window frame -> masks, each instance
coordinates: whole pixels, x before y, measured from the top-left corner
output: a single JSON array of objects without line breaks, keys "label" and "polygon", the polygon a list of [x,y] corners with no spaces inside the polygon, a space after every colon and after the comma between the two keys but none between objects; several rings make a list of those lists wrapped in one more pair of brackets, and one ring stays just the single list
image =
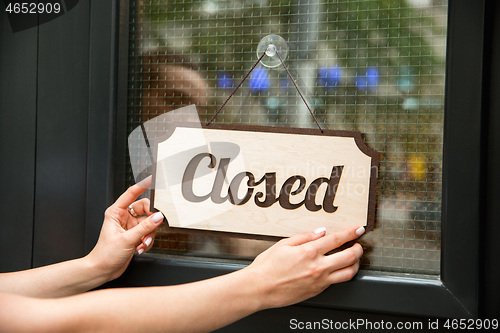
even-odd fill
[{"label": "window frame", "polygon": [[[361,271],[352,281],[332,286],[316,297],[302,303],[301,305],[343,310],[431,317],[446,317],[465,318],[478,316],[481,266],[480,228],[481,208],[481,179],[483,167],[482,144],[483,81],[484,59],[485,14],[486,0],[458,0],[449,2],[444,124],[441,270],[440,279],[410,278]],[[126,141],[129,17],[129,0],[121,0],[116,9],[117,31],[114,58],[116,62],[114,80],[116,107],[110,110],[111,121],[109,125],[114,137],[109,148],[97,153],[95,157],[106,157],[113,167],[107,172],[108,181],[101,185],[116,196],[124,190],[125,167],[127,158]],[[232,272],[245,266],[208,259],[204,260],[143,255],[135,257],[126,273],[111,285],[118,286],[143,286],[176,284],[194,281]],[[92,226],[92,237],[96,228]]]}]

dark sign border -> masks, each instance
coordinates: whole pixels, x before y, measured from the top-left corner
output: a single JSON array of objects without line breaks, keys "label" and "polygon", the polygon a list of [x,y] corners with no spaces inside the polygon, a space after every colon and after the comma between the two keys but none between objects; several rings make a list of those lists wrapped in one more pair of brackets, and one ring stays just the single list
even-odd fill
[{"label": "dark sign border", "polygon": [[[333,130],[323,129],[321,133],[320,129],[310,128],[278,127],[251,125],[211,123],[210,125],[202,124],[201,129],[207,129],[224,130],[273,133],[324,136],[350,137],[354,138],[357,147],[366,155],[371,157],[370,178],[368,202],[367,224],[365,227],[366,231],[372,231],[374,228],[376,212],[376,190],[379,162],[379,153],[375,150],[368,147],[363,140],[361,132],[355,131]],[[225,235],[234,237],[264,240],[275,240],[284,238],[284,237],[231,232],[196,229],[180,227],[173,227],[168,224],[168,219],[165,215],[165,225],[167,229],[188,231],[193,233]],[[148,142],[152,143],[154,160],[153,158],[152,184],[155,184],[157,163],[158,145],[167,139],[173,134],[176,127],[195,127],[200,128],[199,124],[187,123],[176,123],[171,126],[168,133]],[[151,189],[150,202],[150,211],[154,212],[158,211],[154,206],[155,189]]]}]

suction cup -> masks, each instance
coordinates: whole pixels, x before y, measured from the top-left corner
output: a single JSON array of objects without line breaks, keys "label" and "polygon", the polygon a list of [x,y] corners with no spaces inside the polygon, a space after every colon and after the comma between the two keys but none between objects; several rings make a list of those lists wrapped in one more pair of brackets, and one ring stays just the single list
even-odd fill
[{"label": "suction cup", "polygon": [[260,58],[264,52],[265,54],[260,63],[266,67],[271,68],[281,65],[280,57],[284,61],[288,54],[289,48],[287,43],[285,39],[278,35],[268,35],[261,40],[257,47],[257,57]]}]

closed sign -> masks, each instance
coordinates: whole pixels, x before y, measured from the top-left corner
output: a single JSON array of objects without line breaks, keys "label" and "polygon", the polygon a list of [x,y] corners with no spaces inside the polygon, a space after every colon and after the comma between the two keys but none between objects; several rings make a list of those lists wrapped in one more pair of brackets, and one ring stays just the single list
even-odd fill
[{"label": "closed sign", "polygon": [[170,227],[257,235],[286,237],[325,226],[329,232],[352,226],[364,226],[369,230],[373,228],[375,203],[375,191],[378,161],[378,153],[365,145],[358,132],[325,130],[322,134],[318,129],[301,129],[211,124],[204,127],[177,126],[169,135],[157,143],[154,176],[154,191],[152,195],[152,206],[164,213]]}]

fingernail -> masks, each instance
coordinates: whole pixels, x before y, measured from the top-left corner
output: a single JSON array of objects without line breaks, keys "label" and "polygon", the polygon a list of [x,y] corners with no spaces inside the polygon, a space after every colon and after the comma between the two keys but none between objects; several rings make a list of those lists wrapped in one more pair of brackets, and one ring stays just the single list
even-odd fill
[{"label": "fingernail", "polygon": [[163,214],[160,212],[158,212],[154,214],[151,219],[154,223],[158,223],[163,220]]},{"label": "fingernail", "polygon": [[326,232],[326,228],[325,227],[321,227],[314,230],[315,235],[316,234],[320,234],[324,232]]},{"label": "fingernail", "polygon": [[137,251],[140,256],[143,252],[144,254],[144,249],[142,248]]},{"label": "fingernail", "polygon": [[362,235],[363,233],[364,235],[365,229],[364,227],[359,227],[361,228],[358,228],[355,232],[358,237]]},{"label": "fingernail", "polygon": [[152,243],[152,237],[148,237],[144,242],[145,245],[148,246]]}]

